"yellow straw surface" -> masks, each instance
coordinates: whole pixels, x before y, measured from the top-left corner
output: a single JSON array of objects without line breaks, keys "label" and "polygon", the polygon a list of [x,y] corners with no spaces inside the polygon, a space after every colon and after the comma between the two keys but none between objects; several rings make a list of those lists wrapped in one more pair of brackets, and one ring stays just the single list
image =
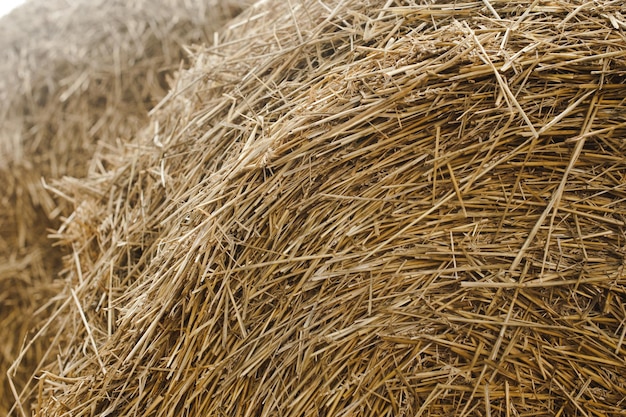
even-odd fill
[{"label": "yellow straw surface", "polygon": [[66,258],[67,287],[56,305],[56,318],[42,328],[57,355],[49,355],[20,401],[34,403],[35,416],[107,416],[619,416],[626,407],[626,276],[624,271],[626,247],[626,53],[624,5],[607,1],[330,1],[270,0],[258,3],[227,25],[216,46],[196,47],[194,63],[152,113],[150,124],[127,146],[96,156],[97,169],[84,180],[66,179],[54,185],[76,208],[55,236],[72,254]]}]

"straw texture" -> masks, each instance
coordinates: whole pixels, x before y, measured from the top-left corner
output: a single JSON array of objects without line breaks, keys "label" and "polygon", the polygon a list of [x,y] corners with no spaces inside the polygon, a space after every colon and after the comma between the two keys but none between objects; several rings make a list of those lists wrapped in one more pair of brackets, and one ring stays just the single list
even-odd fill
[{"label": "straw texture", "polygon": [[[87,0],[33,0],[0,20],[0,324],[3,336],[0,342],[0,415],[6,415],[13,399],[6,373],[22,347],[27,331],[36,322],[31,318],[37,309],[46,305],[58,290],[52,279],[61,266],[63,250],[52,247],[47,237],[50,228],[58,229],[60,222],[53,219],[70,212],[66,203],[44,190],[44,184],[64,175],[80,176],[103,167],[87,165],[90,157],[100,147],[118,147],[148,121],[147,111],[167,93],[169,74],[178,69],[186,53],[183,46],[194,43],[210,43],[222,22],[240,10],[245,1],[161,0],[157,1]],[[43,342],[29,350],[14,381],[18,386],[31,377],[31,372],[48,344]],[[48,311],[43,307],[38,316]]]},{"label": "straw texture", "polygon": [[98,157],[103,170],[82,181],[67,179],[54,185],[76,208],[56,236],[72,252],[66,263],[67,288],[56,310],[54,350],[23,402],[33,401],[36,415],[247,416],[619,416],[626,407],[626,277],[624,272],[626,205],[626,86],[625,10],[620,2],[537,1],[317,1],[261,1],[227,26],[217,46],[197,49],[193,68],[183,73],[134,144]]}]

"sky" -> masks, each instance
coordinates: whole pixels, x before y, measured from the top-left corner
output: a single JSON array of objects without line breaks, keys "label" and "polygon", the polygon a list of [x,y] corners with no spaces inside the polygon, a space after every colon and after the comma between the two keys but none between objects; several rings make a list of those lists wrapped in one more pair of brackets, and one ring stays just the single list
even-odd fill
[{"label": "sky", "polygon": [[11,11],[11,10],[24,2],[24,0],[0,0],[0,16],[3,16]]}]

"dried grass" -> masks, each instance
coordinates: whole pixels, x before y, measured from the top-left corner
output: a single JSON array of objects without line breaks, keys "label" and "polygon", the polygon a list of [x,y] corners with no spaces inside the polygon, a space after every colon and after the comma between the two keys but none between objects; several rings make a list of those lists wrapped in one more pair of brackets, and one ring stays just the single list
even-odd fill
[{"label": "dried grass", "polygon": [[[64,175],[80,176],[88,173],[88,161],[99,146],[119,146],[147,121],[149,109],[166,95],[168,75],[179,68],[186,44],[211,42],[213,31],[240,9],[244,1],[161,0],[157,1],[127,0],[36,0],[28,2],[0,21],[0,326],[3,330],[0,352],[0,415],[6,415],[14,400],[5,374],[22,347],[28,329],[34,326],[33,314],[48,303],[57,289],[52,279],[62,265],[62,251],[52,247],[47,237],[49,227],[57,229],[61,223],[53,218],[63,213],[68,214],[67,205],[58,203],[44,188],[42,181],[49,182]],[[28,380],[47,344],[43,341],[30,349],[13,381],[18,387]]]},{"label": "dried grass", "polygon": [[626,409],[626,277],[624,272],[626,206],[626,71],[625,10],[620,2],[536,1],[427,2],[367,1],[268,1],[258,4],[229,25],[217,47],[198,48],[194,68],[184,73],[134,145],[99,156],[103,169],[84,180],[67,179],[55,185],[77,208],[58,233],[59,241],[73,251],[67,262],[68,289],[58,308],[57,357],[50,357],[22,401],[35,401],[36,415],[379,416],[618,416]]}]

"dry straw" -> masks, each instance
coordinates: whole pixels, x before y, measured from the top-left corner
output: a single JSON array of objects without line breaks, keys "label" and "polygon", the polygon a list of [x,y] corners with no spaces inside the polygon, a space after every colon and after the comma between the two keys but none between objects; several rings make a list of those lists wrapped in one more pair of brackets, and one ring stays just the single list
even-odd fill
[{"label": "dry straw", "polygon": [[99,158],[102,169],[85,180],[68,179],[55,185],[76,207],[56,236],[72,252],[66,262],[68,286],[50,326],[53,350],[19,403],[32,403],[37,416],[128,416],[619,416],[626,410],[626,279],[624,268],[626,241],[626,48],[624,6],[615,1],[343,1],[267,1],[257,4],[227,27],[218,46],[197,49],[194,67],[182,75],[134,145]]},{"label": "dry straw", "polygon": [[[21,349],[34,313],[43,315],[55,289],[51,279],[61,266],[61,250],[52,248],[46,236],[50,227],[58,228],[60,222],[51,220],[63,212],[65,205],[58,205],[54,198],[44,190],[44,184],[64,175],[80,176],[88,172],[88,159],[99,146],[118,146],[148,120],[148,111],[167,93],[167,76],[179,68],[186,44],[210,42],[221,23],[240,9],[243,1],[155,0],[32,0],[0,21],[0,327],[3,333],[0,342],[0,415],[5,416],[14,401],[7,378],[7,371]],[[31,371],[43,354],[47,342],[42,341],[29,349],[17,374],[12,372],[12,380],[18,386],[31,377]],[[105,167],[94,165],[90,169],[97,172]]]}]

